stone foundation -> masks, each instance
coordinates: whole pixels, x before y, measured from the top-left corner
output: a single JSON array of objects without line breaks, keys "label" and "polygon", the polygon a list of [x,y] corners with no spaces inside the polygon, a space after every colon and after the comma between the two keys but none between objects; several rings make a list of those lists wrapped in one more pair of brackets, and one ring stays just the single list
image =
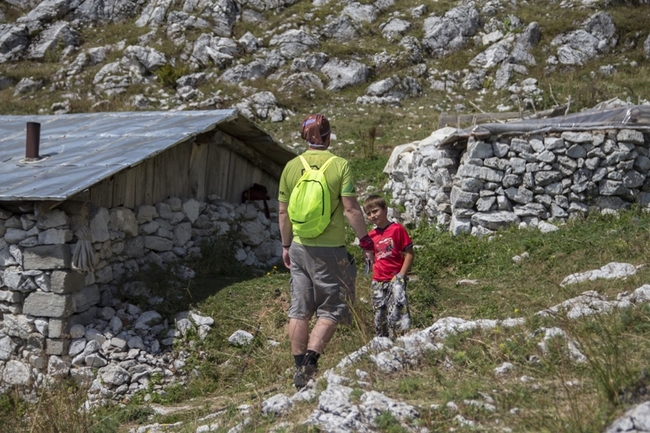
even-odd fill
[{"label": "stone foundation", "polygon": [[402,220],[415,222],[425,220],[455,233],[488,234],[513,224],[536,227],[542,222],[561,223],[570,218],[587,214],[592,211],[606,212],[629,208],[635,203],[645,208],[650,205],[650,179],[647,175],[650,168],[650,138],[641,130],[623,129],[621,130],[567,132],[531,135],[495,135],[482,139],[470,136],[466,144],[456,143],[440,145],[434,140],[414,144],[414,151],[401,154],[386,186],[392,193],[394,204],[405,207]]},{"label": "stone foundation", "polygon": [[[59,374],[72,366],[89,368],[107,365],[113,355],[118,359],[125,357],[136,347],[139,352],[131,354],[134,358],[160,354],[171,347],[175,335],[174,324],[163,323],[161,319],[148,321],[145,317],[158,315],[155,311],[144,312],[115,298],[119,290],[137,290],[137,284],[123,284],[128,277],[152,264],[170,266],[188,257],[201,254],[200,245],[202,240],[230,234],[236,245],[236,258],[245,265],[260,267],[276,265],[281,261],[282,250],[277,222],[277,201],[270,200],[271,219],[265,217],[262,201],[236,205],[215,198],[208,203],[171,198],[154,206],[142,205],[133,210],[122,207],[113,209],[97,208],[90,204],[66,203],[45,213],[18,213],[0,209],[0,379],[0,390],[8,386],[29,386],[40,383],[47,374]],[[88,261],[78,270],[74,261],[76,249],[86,242]],[[160,341],[153,336],[167,329],[171,337]],[[135,331],[123,332],[122,322],[135,324]],[[179,272],[192,274],[192,270],[179,268]]]}]

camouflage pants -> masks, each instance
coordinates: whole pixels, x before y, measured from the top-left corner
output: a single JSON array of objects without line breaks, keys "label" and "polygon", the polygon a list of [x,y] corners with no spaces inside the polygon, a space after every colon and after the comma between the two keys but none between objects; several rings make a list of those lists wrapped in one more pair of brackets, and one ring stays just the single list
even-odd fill
[{"label": "camouflage pants", "polygon": [[393,338],[397,338],[410,328],[410,316],[406,294],[406,280],[380,281],[373,280],[371,284],[372,304],[374,315],[374,324],[376,336],[380,336]]}]

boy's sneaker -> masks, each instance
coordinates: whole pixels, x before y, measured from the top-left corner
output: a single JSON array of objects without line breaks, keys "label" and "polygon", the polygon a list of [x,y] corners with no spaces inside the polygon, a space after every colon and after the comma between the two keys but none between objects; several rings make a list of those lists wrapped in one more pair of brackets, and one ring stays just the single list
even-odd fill
[{"label": "boy's sneaker", "polygon": [[294,383],[295,387],[299,390],[307,386],[309,382],[317,372],[317,366],[312,364],[299,367],[294,376]]}]

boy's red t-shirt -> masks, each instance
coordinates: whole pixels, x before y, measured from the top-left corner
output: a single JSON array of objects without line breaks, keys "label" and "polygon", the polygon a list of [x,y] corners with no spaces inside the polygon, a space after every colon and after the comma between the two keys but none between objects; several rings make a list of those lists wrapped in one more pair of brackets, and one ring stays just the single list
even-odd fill
[{"label": "boy's red t-shirt", "polygon": [[403,253],[407,248],[412,246],[412,241],[404,227],[400,223],[390,222],[385,228],[375,228],[370,231],[369,235],[374,242],[375,263],[373,269],[373,280],[378,281],[389,281],[400,272],[404,259]]}]

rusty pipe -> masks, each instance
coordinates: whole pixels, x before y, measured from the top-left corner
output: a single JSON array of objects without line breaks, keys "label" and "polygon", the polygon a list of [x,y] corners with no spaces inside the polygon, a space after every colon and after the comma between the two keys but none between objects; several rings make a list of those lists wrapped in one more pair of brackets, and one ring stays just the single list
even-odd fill
[{"label": "rusty pipe", "polygon": [[39,159],[40,135],[40,130],[41,124],[36,122],[27,122],[26,127],[26,153],[25,155],[26,159]]}]

